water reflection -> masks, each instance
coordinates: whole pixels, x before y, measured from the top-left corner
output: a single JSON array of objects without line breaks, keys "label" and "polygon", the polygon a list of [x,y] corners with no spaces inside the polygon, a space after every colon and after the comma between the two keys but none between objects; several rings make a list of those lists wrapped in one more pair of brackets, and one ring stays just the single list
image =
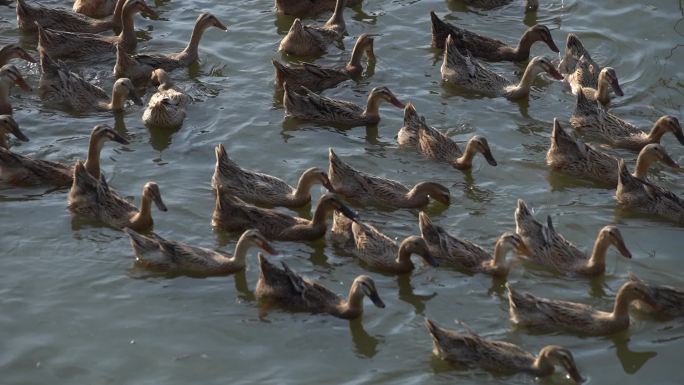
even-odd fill
[{"label": "water reflection", "polygon": [[399,299],[413,306],[416,314],[423,315],[426,307],[425,303],[436,296],[438,296],[436,292],[429,295],[423,295],[415,294],[411,282],[411,273],[397,276],[398,292]]},{"label": "water reflection", "polygon": [[365,329],[364,329],[362,317],[349,321],[349,326],[350,332],[354,346],[354,350],[357,355],[367,358],[371,358],[378,353],[378,347],[381,343],[385,343],[383,338],[375,337],[367,333]]},{"label": "water reflection", "polygon": [[628,374],[634,374],[639,371],[644,364],[657,355],[657,352],[652,351],[642,352],[635,352],[630,350],[628,344],[630,339],[628,330],[610,337],[614,344],[617,356],[624,370]]},{"label": "water reflection", "polygon": [[165,128],[147,127],[150,134],[149,142],[153,149],[157,151],[161,152],[166,149],[171,145],[173,135],[179,131],[182,127],[182,125],[175,128]]}]

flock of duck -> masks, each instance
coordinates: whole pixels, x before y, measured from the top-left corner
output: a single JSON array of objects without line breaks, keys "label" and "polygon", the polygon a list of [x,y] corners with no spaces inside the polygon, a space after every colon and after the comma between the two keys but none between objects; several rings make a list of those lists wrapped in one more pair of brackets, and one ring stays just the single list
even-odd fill
[{"label": "flock of duck", "polygon": [[[166,212],[158,185],[150,181],[143,188],[139,209],[110,187],[100,170],[100,152],[107,140],[127,144],[127,139],[103,123],[92,130],[86,160],[71,165],[31,158],[10,151],[6,133],[27,142],[12,114],[9,95],[12,84],[30,90],[16,66],[7,63],[14,58],[35,62],[33,56],[14,43],[0,48],[0,171],[2,182],[21,186],[37,184],[68,188],[68,208],[75,215],[95,220],[128,233],[138,266],[175,275],[207,276],[232,274],[244,270],[247,251],[254,246],[275,255],[271,241],[312,241],[323,237],[354,255],[369,270],[401,275],[413,271],[412,255],[417,255],[429,266],[449,267],[472,273],[507,276],[510,266],[506,254],[513,253],[532,263],[564,273],[592,276],[604,273],[607,248],[614,246],[625,258],[632,258],[617,226],[606,226],[599,231],[591,255],[585,254],[555,230],[550,218],[540,224],[522,199],[515,210],[516,232],[503,232],[491,251],[448,233],[422,212],[418,214],[420,233],[398,243],[358,216],[347,204],[395,209],[423,209],[433,200],[449,206],[449,188],[427,180],[412,187],[353,168],[330,148],[328,170],[307,168],[294,188],[277,177],[245,169],[229,157],[222,143],[215,148],[216,164],[211,183],[217,194],[212,221],[214,228],[241,234],[232,255],[165,239],[153,233],[152,204]],[[531,45],[542,41],[553,53],[559,51],[547,27],[538,24],[526,30],[516,47],[452,25],[431,12],[432,46],[444,50],[441,74],[445,86],[506,98],[527,98],[533,80],[542,73],[568,84],[578,100],[569,125],[578,133],[609,146],[638,151],[635,171],[631,174],[622,159],[584,143],[554,119],[547,163],[554,170],[615,188],[617,203],[629,210],[658,215],[679,225],[684,225],[684,199],[648,180],[648,167],[658,161],[670,167],[679,167],[660,142],[670,132],[684,145],[684,135],[676,116],[662,116],[647,133],[610,112],[608,108],[612,94],[623,96],[615,69],[597,64],[575,34],[568,35],[563,59],[557,66],[544,56],[529,58]],[[150,83],[158,87],[141,117],[148,126],[172,128],[182,124],[190,97],[172,85],[170,72],[196,62],[201,37],[208,27],[228,30],[215,16],[205,12],[198,17],[187,47],[175,54],[136,53],[135,13],[156,14],[143,0],[76,0],[73,10],[57,9],[17,0],[17,24],[21,31],[36,36],[41,73],[40,92],[45,102],[74,111],[123,110],[128,99],[142,106],[136,87]],[[492,166],[498,165],[484,136],[473,136],[463,150],[447,135],[428,125],[412,103],[403,104],[387,87],[376,87],[369,93],[366,106],[322,96],[320,92],[361,75],[363,57],[374,60],[374,38],[364,33],[355,42],[348,64],[337,69],[304,62],[287,64],[273,59],[276,89],[282,90],[285,115],[299,120],[352,127],[378,123],[380,103],[387,102],[404,110],[404,123],[397,135],[398,146],[460,170],[470,169],[478,153]],[[507,283],[511,322],[535,330],[552,330],[587,335],[607,335],[629,327],[631,306],[670,317],[684,316],[684,289],[644,282],[633,276],[618,290],[613,311],[601,311],[584,304],[544,298],[520,292]],[[555,364],[563,367],[575,382],[583,381],[570,351],[560,346],[545,346],[536,357],[514,344],[479,337],[475,332],[447,330],[426,318],[436,355],[457,365],[510,373],[525,372],[539,377],[553,374]],[[348,319],[362,316],[365,295],[379,308],[385,307],[372,278],[364,274],[354,280],[347,299],[291,270],[283,261],[281,269],[258,252],[260,272],[255,294],[260,300],[295,311],[325,313]],[[344,7],[359,5],[358,0],[275,0],[277,12],[304,18],[333,10],[331,18],[323,25],[304,24],[297,17],[278,47],[282,53],[295,58],[318,58],[345,35]],[[110,95],[73,72],[69,66],[84,58],[113,62],[116,80]],[[272,207],[299,208],[309,203],[315,184],[329,190],[319,199],[311,220],[292,216]],[[519,83],[494,72],[484,62],[529,62]],[[470,0],[471,5],[489,9],[506,4],[511,0]],[[526,11],[535,12],[538,2],[527,0]],[[120,32],[113,36],[103,33],[112,30]]]}]

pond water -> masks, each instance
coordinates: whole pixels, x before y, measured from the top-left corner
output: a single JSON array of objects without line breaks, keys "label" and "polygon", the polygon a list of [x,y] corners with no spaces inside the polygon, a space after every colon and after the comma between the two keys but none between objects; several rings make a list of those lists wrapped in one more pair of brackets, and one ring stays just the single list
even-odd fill
[{"label": "pond water", "polygon": [[[217,2],[193,0],[185,2],[156,1],[159,20],[135,17],[140,40],[138,51],[175,52],[185,45],[199,11],[210,11],[226,24],[230,31],[208,30],[202,41],[199,65],[170,74],[177,84],[194,98],[183,127],[175,133],[146,129],[141,122],[142,108],[136,106],[115,117],[107,112],[76,116],[45,106],[36,94],[12,90],[15,118],[31,141],[15,145],[12,150],[38,158],[71,162],[84,158],[90,129],[99,122],[113,125],[131,141],[129,145],[107,144],[101,164],[111,186],[138,202],[143,184],[151,179],[158,183],[169,212],[154,212],[156,233],[168,238],[231,252],[235,239],[212,229],[210,222],[214,201],[210,180],[214,165],[214,146],[223,142],[232,158],[244,167],[262,170],[294,184],[302,170],[314,166],[327,168],[328,146],[356,168],[411,184],[428,179],[450,187],[453,203],[447,208],[435,203],[427,209],[433,220],[453,233],[491,248],[501,232],[514,229],[515,200],[524,198],[540,220],[551,214],[559,232],[588,252],[600,227],[616,223],[634,257],[629,261],[610,250],[606,275],[596,279],[568,278],[519,264],[507,279],[522,291],[610,308],[616,292],[631,270],[644,279],[665,283],[681,283],[683,230],[656,218],[622,214],[616,210],[613,191],[549,172],[544,162],[554,116],[567,122],[576,100],[561,83],[539,78],[528,100],[515,102],[460,93],[440,85],[441,52],[430,48],[429,11],[463,26],[512,43],[534,22],[548,25],[559,48],[570,31],[578,34],[596,61],[616,69],[626,96],[613,101],[614,112],[645,128],[663,113],[681,117],[684,98],[683,2],[656,0],[644,2],[543,0],[536,15],[524,15],[521,1],[490,11],[472,10],[459,1],[372,0],[345,12],[348,31],[343,50],[334,48],[318,62],[331,65],[345,63],[356,37],[365,32],[375,35],[376,62],[359,83],[349,82],[326,92],[328,96],[362,103],[373,86],[388,86],[403,102],[412,102],[428,122],[463,143],[474,134],[486,136],[499,165],[494,168],[478,157],[472,171],[466,174],[396,147],[396,133],[402,125],[402,111],[388,104],[381,108],[382,122],[376,127],[340,130],[321,125],[285,122],[278,94],[274,92],[271,61],[293,18],[276,16],[271,0],[240,0]],[[583,376],[595,384],[677,384],[684,334],[682,320],[664,322],[636,316],[629,331],[608,337],[582,338],[558,333],[538,335],[511,328],[504,282],[481,275],[469,276],[447,269],[420,268],[410,276],[395,277],[371,272],[387,308],[378,310],[367,301],[363,320],[350,322],[330,317],[272,311],[262,320],[252,293],[259,273],[254,251],[249,254],[246,274],[208,279],[149,277],[132,268],[132,253],[125,233],[73,219],[66,207],[66,190],[6,188],[0,190],[2,257],[0,261],[0,376],[4,384],[48,383],[93,384],[254,384],[429,384],[531,383],[529,376],[500,377],[480,370],[458,371],[431,356],[431,341],[423,325],[425,316],[454,329],[456,318],[484,336],[513,342],[533,352],[546,344],[560,344],[572,350]],[[275,244],[292,269],[345,294],[354,277],[367,271],[345,254],[323,242]],[[419,232],[416,210],[388,212],[358,207],[361,217],[392,237],[402,238]],[[0,7],[0,44],[20,40],[27,49],[36,50],[33,36],[19,36],[13,5]],[[658,166],[650,177],[681,195],[682,173]],[[73,67],[107,90],[112,86],[110,66]],[[662,141],[676,161],[684,162],[684,150],[671,135]],[[524,66],[501,62],[492,66],[507,77],[518,78]],[[19,63],[30,84],[38,88],[39,68]],[[532,53],[559,59],[542,44],[536,44]],[[545,384],[570,382],[560,374],[541,381]],[[632,162],[635,153],[616,151]],[[309,216],[310,207],[298,212]]]}]

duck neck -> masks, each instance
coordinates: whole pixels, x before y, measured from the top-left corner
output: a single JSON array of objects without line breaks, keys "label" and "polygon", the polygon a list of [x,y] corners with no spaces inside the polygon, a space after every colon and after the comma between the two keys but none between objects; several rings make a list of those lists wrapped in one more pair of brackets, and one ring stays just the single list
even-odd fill
[{"label": "duck neck", "polygon": [[151,213],[151,209],[152,199],[147,194],[143,193],[143,194],[139,211],[131,218],[129,226],[137,230],[139,228],[146,228],[150,227],[153,222]]},{"label": "duck neck", "polygon": [[299,178],[297,186],[292,195],[295,200],[310,200],[311,198],[310,191],[315,182],[314,175],[309,173],[305,172]]},{"label": "duck neck", "polygon": [[347,300],[342,304],[339,309],[340,315],[346,318],[355,318],[362,314],[363,310],[363,301],[364,295],[355,282],[350,289]]},{"label": "duck neck", "polygon": [[246,256],[248,251],[252,245],[250,241],[240,238],[237,243],[235,249],[234,254],[231,260],[231,262],[240,266],[246,266]]},{"label": "duck neck", "polygon": [[412,189],[405,194],[406,199],[411,205],[420,206],[428,205],[429,201],[428,195],[426,191],[424,191],[424,184],[419,183],[415,185]]},{"label": "duck neck", "polygon": [[516,47],[511,49],[516,57],[521,57],[525,58],[529,57],[532,44],[535,42],[532,41],[531,34],[527,30],[521,37]]},{"label": "duck neck", "polygon": [[660,128],[660,124],[659,121],[656,121],[647,136],[648,142],[649,143],[660,143],[661,140],[664,135],[667,131],[663,129]]},{"label": "duck neck", "polygon": [[347,64],[345,69],[347,73],[351,76],[355,76],[360,74],[363,70],[361,63],[362,57],[365,49],[362,45],[357,43],[353,48],[352,54],[350,60]]},{"label": "duck neck", "polygon": [[476,153],[477,153],[474,142],[469,141],[466,146],[464,153],[454,161],[454,167],[461,169],[468,169],[472,167],[472,161]]},{"label": "duck neck", "polygon": [[616,319],[620,319],[625,318],[629,319],[629,310],[630,304],[632,300],[632,296],[625,290],[624,291],[624,285],[618,292],[616,297],[613,311],[612,316]]},{"label": "duck neck", "polygon": [[654,160],[647,152],[643,151],[638,155],[636,166],[633,175],[638,178],[642,179],[646,178],[648,171]]},{"label": "duck neck", "polygon": [[411,261],[411,257],[412,253],[411,252],[408,248],[406,244],[402,242],[402,243],[399,247],[398,253],[397,254],[396,263],[401,266],[409,266],[413,269],[413,262]]},{"label": "duck neck", "polygon": [[380,117],[379,116],[379,106],[382,99],[374,95],[370,95],[368,99],[366,108],[363,113],[363,117],[369,120],[375,121],[379,121]]},{"label": "duck neck", "polygon": [[311,222],[312,226],[315,227],[321,226],[326,227],[327,218],[329,213],[332,209],[331,205],[325,204],[319,204],[316,208],[313,218]]},{"label": "duck neck", "polygon": [[509,98],[513,98],[522,97],[528,95],[532,84],[538,72],[534,65],[528,65],[518,85],[509,87],[506,93]]},{"label": "duck neck", "polygon": [[9,102],[9,92],[12,85],[8,85],[6,80],[2,79],[0,82],[0,114],[12,114],[12,108]]},{"label": "duck neck", "polygon": [[506,257],[509,250],[503,245],[501,241],[497,241],[494,248],[493,254],[492,267],[505,267]]},{"label": "duck neck", "polygon": [[344,25],[343,14],[346,0],[337,0],[335,6],[333,13],[326,23],[325,26],[335,26]]},{"label": "duck neck", "polygon": [[607,105],[610,101],[610,97],[609,93],[610,89],[610,85],[601,77],[598,82],[598,87],[596,91],[596,100],[602,104],[603,105]]},{"label": "duck neck", "polygon": [[534,361],[531,366],[531,370],[533,371],[535,375],[540,376],[545,376],[553,373],[555,369],[553,364],[551,364],[547,358],[541,355],[539,355]]},{"label": "duck neck", "polygon": [[206,28],[202,22],[198,21],[194,27],[191,35],[190,40],[185,48],[181,53],[187,58],[185,59],[191,62],[196,60],[198,56],[198,49],[200,41]]},{"label": "duck neck", "polygon": [[0,148],[9,149],[9,144],[7,138],[7,133],[3,132],[0,132]]},{"label": "duck neck", "polygon": [[84,165],[87,172],[97,180],[99,180],[100,176],[100,154],[102,149],[104,145],[104,140],[102,140],[95,135],[91,135],[88,150],[88,154]]},{"label": "duck neck", "polygon": [[125,101],[126,99],[126,95],[123,95],[114,88],[112,92],[112,98],[111,103],[110,103],[106,105],[106,109],[108,109],[115,112],[122,111],[124,108]]},{"label": "duck neck", "polygon": [[116,4],[115,5],[114,12],[112,17],[111,22],[114,27],[121,28],[123,24],[123,19],[122,21],[123,13],[123,7],[126,1],[127,0],[117,0]]},{"label": "duck neck", "polygon": [[610,245],[606,238],[603,234],[599,234],[594,244],[591,256],[590,257],[585,266],[591,270],[598,271],[605,271],[605,262],[607,250]]},{"label": "duck neck", "polygon": [[121,19],[122,19],[122,29],[119,35],[119,42],[123,45],[125,52],[130,52],[134,50],[137,44],[137,40],[135,35],[134,24],[134,17],[138,10],[130,9],[124,9]]}]

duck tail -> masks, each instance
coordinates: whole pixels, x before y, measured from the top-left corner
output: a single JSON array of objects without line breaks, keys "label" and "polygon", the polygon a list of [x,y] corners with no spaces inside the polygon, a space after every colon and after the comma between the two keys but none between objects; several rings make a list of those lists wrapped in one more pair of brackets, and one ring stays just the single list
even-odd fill
[{"label": "duck tail", "polygon": [[275,74],[275,84],[277,88],[283,88],[283,85],[285,82],[287,72],[286,72],[288,68],[285,65],[274,59],[272,59],[272,64],[274,68]]},{"label": "duck tail", "polygon": [[430,13],[431,22],[432,40],[432,45],[434,48],[443,49],[445,48],[445,41],[451,30],[450,26],[439,18],[433,10]]},{"label": "duck tail", "polygon": [[29,19],[33,10],[31,6],[27,4],[24,0],[17,0],[16,5],[16,10],[17,18],[20,19]]},{"label": "duck tail", "polygon": [[123,231],[129,236],[131,245],[134,251],[143,253],[151,250],[155,250],[159,248],[159,243],[153,238],[148,237],[137,232],[129,228],[124,228]]},{"label": "duck tail", "polygon": [[40,28],[39,29],[38,37],[39,35],[38,45],[37,49],[39,54],[39,59],[41,71],[45,73],[49,73],[55,76],[58,72],[60,67],[58,63],[53,60],[49,55],[45,47],[42,43],[43,38],[41,32],[43,29],[36,21],[36,25]]},{"label": "duck tail", "polygon": [[425,122],[417,112],[415,106],[410,102],[406,104],[404,110],[404,114],[403,123],[404,127],[411,130],[411,131],[415,131],[423,126]]}]

